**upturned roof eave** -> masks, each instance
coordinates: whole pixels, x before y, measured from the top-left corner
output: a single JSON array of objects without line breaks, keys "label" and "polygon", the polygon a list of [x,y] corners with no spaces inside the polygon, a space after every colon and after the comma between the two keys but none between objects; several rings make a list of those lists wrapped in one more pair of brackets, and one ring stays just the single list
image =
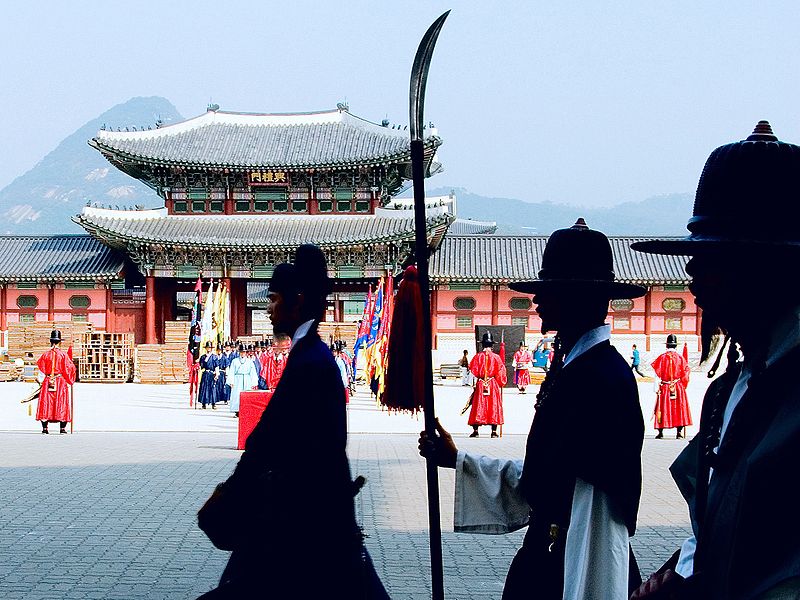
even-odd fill
[{"label": "upturned roof eave", "polygon": [[[124,249],[131,245],[145,246],[152,245],[167,245],[171,247],[190,250],[239,250],[243,249],[252,250],[283,250],[297,248],[297,242],[283,244],[277,243],[265,244],[234,242],[228,240],[222,241],[175,240],[131,235],[111,230],[82,215],[77,215],[72,220],[82,227],[91,235],[113,247]],[[323,240],[306,240],[323,248],[338,248],[358,246],[376,242],[385,243],[400,242],[413,240],[415,233],[413,228],[381,237],[377,236],[365,238],[327,242]],[[448,224],[450,214],[445,214],[428,219],[426,230],[430,234]]]},{"label": "upturned roof eave", "polygon": [[[104,143],[96,138],[88,140],[89,145],[99,151],[111,162],[111,155],[121,162],[122,160],[133,161],[151,166],[214,169],[226,169],[238,172],[242,172],[257,169],[283,170],[293,172],[314,169],[326,169],[349,168],[361,166],[378,166],[388,164],[401,164],[410,162],[410,147],[407,151],[381,156],[376,156],[361,160],[300,164],[295,165],[265,164],[254,164],[248,165],[225,163],[184,161],[145,156],[124,151]],[[441,139],[436,136],[431,136],[425,140],[425,150],[434,150],[441,146]]]}]

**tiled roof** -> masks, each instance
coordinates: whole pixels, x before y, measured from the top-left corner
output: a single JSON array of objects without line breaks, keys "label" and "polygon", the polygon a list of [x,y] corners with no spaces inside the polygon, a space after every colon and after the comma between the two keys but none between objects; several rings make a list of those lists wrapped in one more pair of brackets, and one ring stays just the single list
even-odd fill
[{"label": "tiled roof", "polygon": [[[534,279],[540,270],[541,258],[547,240],[547,236],[456,236],[447,234],[437,251],[432,254],[430,265],[430,278],[432,282],[443,283],[454,281],[501,283]],[[614,271],[618,281],[647,285],[686,285],[691,280],[685,272],[686,257],[651,255],[630,250],[631,243],[657,238],[633,237],[609,237],[614,258]]]},{"label": "tiled roof", "polygon": [[[165,210],[119,211],[86,207],[74,220],[94,236],[116,247],[122,248],[130,244],[165,244],[195,248],[221,249],[226,248],[235,249],[292,248],[303,243],[313,243],[323,247],[354,246],[371,243],[414,239],[414,222],[411,216],[337,215],[330,216],[322,215],[217,215],[183,216],[167,215]],[[428,233],[436,240],[442,236],[453,217],[446,212],[428,217]]]},{"label": "tiled roof", "polygon": [[492,221],[479,221],[468,219],[457,218],[448,229],[448,236],[468,235],[491,234],[495,233],[497,229],[497,223]]},{"label": "tiled roof", "polygon": [[[410,140],[408,132],[381,126],[352,115],[345,109],[324,112],[288,114],[256,114],[209,111],[202,115],[179,123],[151,130],[133,131],[119,131],[101,130],[89,143],[107,156],[120,160],[162,165],[193,165],[239,169],[271,167],[289,169],[384,164],[410,160]],[[442,142],[436,134],[425,137],[426,147],[431,154]]]},{"label": "tiled roof", "polygon": [[0,236],[0,281],[35,281],[52,282],[68,280],[108,280],[120,277],[125,263],[123,255],[88,235],[53,235],[51,236]]}]

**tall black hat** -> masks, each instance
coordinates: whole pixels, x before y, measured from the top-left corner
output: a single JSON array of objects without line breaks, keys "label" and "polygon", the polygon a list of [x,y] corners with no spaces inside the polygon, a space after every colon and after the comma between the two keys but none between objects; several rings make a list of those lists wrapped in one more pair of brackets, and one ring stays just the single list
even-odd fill
[{"label": "tall black hat", "polygon": [[536,280],[510,283],[511,289],[525,293],[535,293],[542,290],[559,290],[577,293],[584,291],[600,292],[612,299],[629,299],[643,296],[647,291],[641,286],[615,281],[612,251],[607,237],[602,232],[589,229],[583,218],[579,218],[573,227],[558,230],[552,233],[547,242],[542,258],[541,269]]},{"label": "tall black hat", "polygon": [[53,344],[57,343],[61,343],[62,339],[62,334],[60,330],[52,330],[50,336],[50,343]]},{"label": "tall black hat", "polygon": [[211,341],[207,341],[204,346],[206,349],[211,348],[213,348],[213,344]]},{"label": "tall black hat", "polygon": [[711,250],[726,249],[741,252],[779,251],[798,253],[800,247],[800,146],[779,141],[767,121],[760,121],[747,139],[718,147],[709,156],[699,180],[692,217],[687,225],[690,235],[682,239],[645,241],[632,244],[633,250],[657,254],[692,256]]},{"label": "tall black hat", "polygon": [[669,348],[676,348],[678,344],[677,336],[674,334],[670,334],[667,336],[666,343],[666,347]]},{"label": "tall black hat", "polygon": [[493,346],[493,340],[491,332],[487,330],[483,335],[482,338],[482,347],[485,348]]}]

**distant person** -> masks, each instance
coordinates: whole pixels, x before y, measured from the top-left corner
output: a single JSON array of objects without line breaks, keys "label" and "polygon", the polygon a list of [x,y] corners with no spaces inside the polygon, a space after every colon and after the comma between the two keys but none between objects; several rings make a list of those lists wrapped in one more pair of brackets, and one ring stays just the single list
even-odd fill
[{"label": "distant person", "polygon": [[462,380],[462,386],[466,386],[471,387],[473,380],[469,367],[470,362],[468,356],[468,350],[465,349],[461,358],[459,364],[461,370]]},{"label": "distant person", "polygon": [[[355,519],[354,488],[346,452],[347,439],[344,383],[330,350],[316,332],[326,310],[326,298],[332,288],[323,254],[316,246],[299,246],[294,263],[277,265],[270,283],[268,311],[275,331],[292,337],[291,353],[278,387],[246,443],[244,452],[232,475],[216,489],[197,516],[200,527],[218,548],[232,552],[217,589],[201,597],[205,600],[219,598],[336,599],[388,598],[373,570]],[[370,580],[375,587],[367,594],[365,581]]]},{"label": "distant person", "polygon": [[684,437],[683,433],[684,427],[692,424],[691,416],[686,388],[689,382],[690,368],[685,358],[675,350],[677,346],[677,337],[673,334],[669,334],[666,343],[667,351],[657,357],[652,366],[656,375],[656,402],[654,408],[654,425],[658,432],[655,439],[663,439],[663,429],[677,428],[676,438],[680,439]]},{"label": "distant person", "polygon": [[641,359],[640,357],[640,353],[637,348],[637,344],[633,344],[632,348],[631,365],[631,370],[637,373],[641,377],[646,377],[640,370],[640,363]]},{"label": "distant person", "polygon": [[515,383],[520,393],[525,394],[525,390],[530,384],[530,369],[533,359],[524,341],[521,340],[518,351],[513,355],[512,366],[515,370]]},{"label": "distant person", "polygon": [[476,381],[475,387],[468,403],[462,411],[462,415],[471,406],[468,422],[473,430],[469,437],[474,438],[479,437],[479,426],[491,425],[491,438],[498,438],[497,426],[504,424],[502,390],[507,382],[506,367],[499,355],[492,351],[493,341],[490,331],[486,331],[482,337],[482,342],[483,351],[475,355],[470,362],[470,370]]},{"label": "distant person", "polygon": [[216,403],[218,399],[218,389],[216,384],[219,376],[219,361],[216,355],[213,351],[213,345],[211,341],[207,341],[205,345],[205,354],[200,357],[199,362],[201,371],[200,375],[199,400],[203,409],[206,409],[207,404],[211,404],[213,410],[216,408]]},{"label": "distant person", "polygon": [[41,422],[42,428],[42,434],[49,434],[48,426],[49,422],[57,422],[61,425],[59,433],[67,434],[66,426],[72,419],[69,395],[70,386],[74,384],[76,377],[76,368],[69,356],[61,349],[62,335],[60,330],[53,330],[50,335],[50,349],[44,352],[37,362],[39,372],[38,379],[41,385],[37,407],[36,420]]},{"label": "distant person", "polygon": [[239,357],[233,360],[229,369],[228,384],[231,388],[229,404],[229,409],[238,418],[240,407],[240,395],[242,391],[250,391],[258,388],[258,375],[256,369],[257,360],[255,361],[245,353],[244,346],[240,346],[239,351]]}]

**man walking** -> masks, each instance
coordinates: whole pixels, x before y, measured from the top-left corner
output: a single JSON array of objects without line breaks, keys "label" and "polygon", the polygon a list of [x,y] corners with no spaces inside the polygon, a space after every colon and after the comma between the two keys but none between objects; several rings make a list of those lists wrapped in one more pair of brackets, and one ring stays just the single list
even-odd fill
[{"label": "man walking", "polygon": [[[800,378],[800,292],[786,268],[800,259],[800,146],[779,141],[764,120],[746,140],[719,147],[709,156],[698,185],[688,238],[634,243],[633,248],[642,252],[692,257],[685,270],[693,279],[689,287],[703,311],[702,332],[702,361],[711,355],[719,333],[726,336],[717,360],[721,357],[726,343],[731,344],[726,372],[711,384],[704,399],[699,432],[670,468],[689,505],[694,533],[676,554],[631,597],[638,599],[668,598],[722,600],[788,599],[800,597],[800,520],[793,466],[800,463]],[[763,298],[763,309],[743,311],[738,298]],[[743,354],[743,362],[737,362],[737,344]]]},{"label": "man walking", "polygon": [[[319,321],[324,318],[327,294],[332,290],[323,253],[316,247],[305,245],[298,248],[294,264],[277,265],[270,283],[268,311],[275,331],[292,337],[292,346],[286,368],[272,398],[246,443],[245,451],[232,475],[220,485],[198,515],[199,525],[217,547],[233,551],[218,588],[202,598],[365,598],[365,576],[375,575],[365,557],[360,532],[356,524],[353,498],[354,488],[346,452],[347,441],[345,395],[342,378],[331,353],[317,333]],[[372,596],[385,599],[385,593]]]},{"label": "man walking", "polygon": [[[622,599],[640,582],[634,561],[629,564],[629,537],[634,534],[641,490],[641,449],[644,427],[635,380],[626,361],[610,344],[610,327],[604,324],[610,299],[628,299],[644,295],[644,288],[614,281],[610,242],[601,232],[590,230],[581,218],[572,228],[555,231],[548,240],[537,280],[510,284],[516,291],[532,293],[542,320],[542,333],[557,331],[555,358],[537,397],[537,409],[528,438],[524,462],[475,456],[457,450],[450,435],[439,426],[438,435],[430,441],[423,431],[420,438],[420,453],[434,458],[439,465],[456,469],[454,526],[456,531],[482,533],[504,533],[528,526],[524,541],[510,568],[503,593],[504,600],[541,599],[547,600]],[[591,415],[601,403],[606,420],[615,424],[614,433],[598,440]]]},{"label": "man walking", "polygon": [[637,348],[637,344],[633,344],[632,348],[631,365],[631,370],[637,373],[641,377],[645,376],[640,370],[640,353]]},{"label": "man walking", "polygon": [[652,365],[657,378],[656,387],[656,401],[654,409],[654,425],[658,432],[655,439],[663,439],[663,429],[677,428],[676,439],[684,438],[683,431],[684,427],[692,424],[686,389],[689,381],[690,368],[685,358],[675,350],[677,346],[677,337],[673,334],[669,334],[666,341],[667,351],[658,356]]},{"label": "man walking", "polygon": [[532,364],[532,357],[524,341],[521,340],[518,351],[513,355],[512,366],[515,370],[515,383],[520,393],[525,394],[525,390],[530,384],[530,368]]},{"label": "man walking", "polygon": [[37,407],[36,419],[42,423],[42,434],[49,434],[48,422],[59,422],[61,435],[67,433],[66,426],[72,419],[69,395],[70,386],[74,384],[76,375],[76,368],[69,356],[61,348],[62,335],[60,330],[52,330],[50,337],[51,350],[44,352],[37,362],[39,373],[38,379],[41,385]]}]

